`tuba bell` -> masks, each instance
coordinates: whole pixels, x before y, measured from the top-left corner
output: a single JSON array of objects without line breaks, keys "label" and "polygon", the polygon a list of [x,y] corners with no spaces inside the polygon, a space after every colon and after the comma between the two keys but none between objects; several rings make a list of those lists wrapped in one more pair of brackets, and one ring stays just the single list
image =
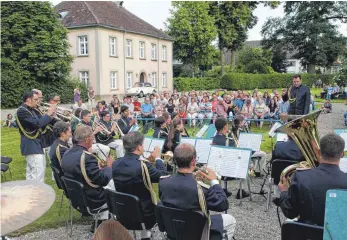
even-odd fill
[{"label": "tuba bell", "polygon": [[287,167],[282,171],[280,179],[282,180],[284,176],[289,187],[291,179],[297,168],[311,169],[317,167],[319,164],[320,157],[319,136],[317,126],[317,120],[320,114],[321,114],[321,110],[318,110],[311,113],[297,118],[278,128],[275,132],[281,132],[285,133],[294,140],[297,145],[301,151],[306,161],[291,165]]}]

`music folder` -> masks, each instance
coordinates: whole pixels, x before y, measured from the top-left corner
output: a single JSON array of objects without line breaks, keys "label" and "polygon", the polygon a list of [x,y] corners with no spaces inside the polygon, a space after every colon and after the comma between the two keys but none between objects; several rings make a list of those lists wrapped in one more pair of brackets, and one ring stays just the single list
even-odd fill
[{"label": "music folder", "polygon": [[206,164],[208,160],[209,155],[211,146],[212,144],[212,139],[208,139],[192,138],[182,138],[180,143],[187,143],[192,145],[195,147],[197,154],[197,162],[202,164]]},{"label": "music folder", "polygon": [[202,137],[205,133],[209,127],[210,126],[206,124],[196,133],[196,137],[201,138],[202,138]]},{"label": "music folder", "polygon": [[133,125],[130,129],[129,132],[134,132],[139,130],[140,126],[137,124]]},{"label": "music folder", "polygon": [[347,174],[347,156],[344,156],[346,157],[340,159],[339,167],[341,171]]},{"label": "music folder", "polygon": [[276,142],[284,142],[288,141],[288,135],[284,133],[276,133]]},{"label": "music folder", "polygon": [[241,149],[242,148],[252,149],[254,151],[260,151],[260,147],[263,135],[262,134],[252,133],[240,133],[239,141]]},{"label": "music folder", "polygon": [[249,164],[251,159],[252,149],[240,148],[229,147],[212,145],[210,151],[207,164],[207,167],[210,168],[221,175],[221,176],[237,178],[242,179],[246,179],[248,174]]}]

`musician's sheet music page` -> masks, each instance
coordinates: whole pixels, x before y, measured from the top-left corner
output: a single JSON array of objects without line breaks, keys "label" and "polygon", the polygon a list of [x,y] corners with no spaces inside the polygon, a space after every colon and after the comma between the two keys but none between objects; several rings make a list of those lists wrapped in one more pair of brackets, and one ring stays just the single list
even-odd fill
[{"label": "musician's sheet music page", "polygon": [[194,146],[195,146],[196,140],[195,138],[181,138],[180,144],[181,143],[185,143],[190,144]]},{"label": "musician's sheet music page", "polygon": [[144,138],[143,146],[145,151],[148,151],[152,140],[151,138]]},{"label": "musician's sheet music page", "polygon": [[206,164],[208,161],[210,151],[212,143],[212,139],[197,139],[195,148],[197,153],[197,162],[200,163]]},{"label": "musician's sheet music page", "polygon": [[150,152],[154,151],[154,149],[157,145],[160,149],[161,151],[165,142],[165,140],[163,139],[152,139],[149,149]]},{"label": "musician's sheet music page", "polygon": [[251,151],[249,150],[245,150],[233,148],[225,148],[224,151],[224,156],[220,166],[220,170],[219,174],[222,176],[231,177],[242,179],[246,179],[248,172],[250,156],[251,156]]},{"label": "musician's sheet music page", "polygon": [[347,132],[343,132],[339,135],[344,139],[345,143],[345,146],[344,151],[347,151]]},{"label": "musician's sheet music page", "polygon": [[340,165],[339,163],[340,170],[346,173],[347,173],[347,157],[342,158],[340,160]]},{"label": "musician's sheet music page", "polygon": [[198,132],[196,135],[196,137],[197,137],[201,138],[204,134],[208,128],[210,126],[208,125],[204,125]]},{"label": "musician's sheet music page", "polygon": [[218,173],[220,172],[220,167],[224,152],[224,150],[223,148],[211,146],[210,152],[207,164],[207,167],[213,170]]},{"label": "musician's sheet music page", "polygon": [[288,141],[288,135],[284,133],[277,133],[276,136],[276,141],[279,142],[284,142]]},{"label": "musician's sheet music page", "polygon": [[254,151],[260,151],[260,147],[262,138],[262,135],[260,134],[253,134],[242,133],[241,132],[239,140],[241,149],[242,148],[249,148],[253,150]]},{"label": "musician's sheet music page", "polygon": [[132,126],[129,132],[134,132],[139,130],[140,126],[139,125],[135,125],[133,126]]}]

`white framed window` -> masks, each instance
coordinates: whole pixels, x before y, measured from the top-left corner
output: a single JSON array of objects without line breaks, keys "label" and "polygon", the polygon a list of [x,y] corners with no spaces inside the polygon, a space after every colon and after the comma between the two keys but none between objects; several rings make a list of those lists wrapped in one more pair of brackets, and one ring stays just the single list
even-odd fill
[{"label": "white framed window", "polygon": [[151,44],[151,58],[152,60],[156,60],[157,58],[157,53],[156,44]]},{"label": "white framed window", "polygon": [[131,88],[133,86],[132,81],[132,77],[133,73],[131,72],[127,72],[126,77],[126,86],[127,88]]},{"label": "white framed window", "polygon": [[140,41],[139,47],[140,59],[145,59],[145,42]]},{"label": "white framed window", "polygon": [[80,71],[79,74],[80,81],[82,82],[87,86],[89,86],[89,72],[87,71]]},{"label": "white framed window", "polygon": [[162,61],[167,61],[167,48],[164,44],[162,47]]},{"label": "white framed window", "polygon": [[152,86],[155,87],[156,87],[156,84],[157,74],[158,73],[154,72],[151,74],[152,82]]},{"label": "white framed window", "polygon": [[111,89],[118,89],[118,73],[115,71],[111,71],[110,74],[110,85]]},{"label": "white framed window", "polygon": [[87,36],[78,36],[78,55],[83,56],[89,55],[88,54],[88,40]]},{"label": "white framed window", "polygon": [[165,87],[166,89],[167,85],[167,73],[162,73],[162,87],[164,88]]},{"label": "white framed window", "polygon": [[132,57],[132,40],[127,39],[126,42],[126,57]]},{"label": "white framed window", "polygon": [[109,52],[110,56],[117,56],[117,50],[116,45],[117,39],[114,37],[109,37]]}]

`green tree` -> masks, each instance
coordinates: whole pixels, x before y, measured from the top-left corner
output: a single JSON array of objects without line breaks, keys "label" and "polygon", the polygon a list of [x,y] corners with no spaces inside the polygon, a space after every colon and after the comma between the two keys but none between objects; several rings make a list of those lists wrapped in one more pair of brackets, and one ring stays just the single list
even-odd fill
[{"label": "green tree", "polygon": [[344,45],[346,41],[346,37],[344,37],[338,32],[336,24],[332,21],[339,21],[346,22],[347,18],[347,2],[322,1],[318,2],[285,2],[284,8],[285,16],[282,18],[269,18],[262,28],[263,39],[262,44],[266,49],[274,49],[280,47],[288,51],[295,51],[294,58],[301,59],[301,63],[307,69],[308,73],[315,73],[315,66],[330,67],[337,58],[340,52],[344,49]]},{"label": "green tree", "polygon": [[240,50],[238,54],[238,58],[237,69],[241,71],[241,72],[250,73],[260,73],[264,74],[273,72],[273,69],[271,67],[271,63],[272,55],[270,50],[266,50],[261,48],[257,48],[246,46]]},{"label": "green tree", "polygon": [[173,46],[173,50],[174,58],[179,60],[184,64],[191,65],[193,68],[193,76],[199,67],[203,66],[203,68],[212,64],[214,60],[215,50],[211,43],[216,38],[217,32],[214,23],[214,18],[209,15],[209,2],[172,2],[171,16],[167,21],[167,33],[175,39]]},{"label": "green tree", "polygon": [[1,54],[2,84],[2,106],[5,107],[15,106],[20,98],[24,91],[36,87],[41,87],[41,84],[51,84],[60,87],[64,84],[69,74],[71,64],[73,59],[69,52],[69,44],[67,38],[67,31],[60,22],[57,15],[49,2],[18,2],[10,1],[1,3]]}]

